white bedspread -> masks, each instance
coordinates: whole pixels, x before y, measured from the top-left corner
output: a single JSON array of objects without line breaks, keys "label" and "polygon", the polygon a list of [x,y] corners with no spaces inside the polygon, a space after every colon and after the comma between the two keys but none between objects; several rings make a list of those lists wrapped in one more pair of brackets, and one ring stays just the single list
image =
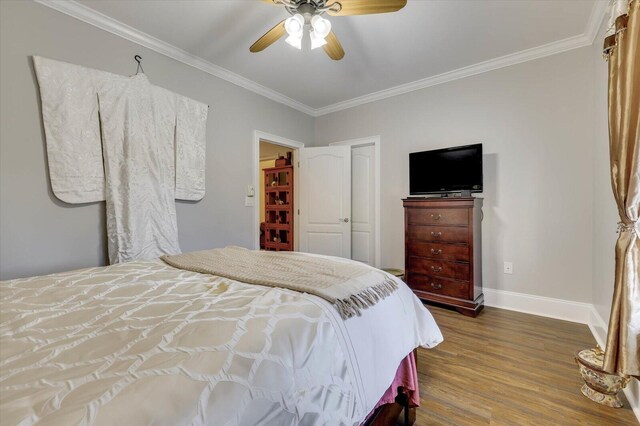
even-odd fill
[{"label": "white bedspread", "polygon": [[3,425],[32,424],[44,419],[44,424],[288,425],[357,425],[377,402],[391,382],[401,359],[417,346],[432,347],[443,339],[430,314],[404,284],[391,296],[364,312],[362,316],[343,321],[329,303],[319,298],[289,290],[245,284],[213,276],[178,270],[155,259],[0,283],[1,322],[0,329],[0,409]]}]

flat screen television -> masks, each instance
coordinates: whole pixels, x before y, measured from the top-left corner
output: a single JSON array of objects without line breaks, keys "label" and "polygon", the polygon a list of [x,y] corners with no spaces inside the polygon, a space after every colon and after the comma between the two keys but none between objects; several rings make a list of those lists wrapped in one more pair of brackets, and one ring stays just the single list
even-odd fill
[{"label": "flat screen television", "polygon": [[420,195],[468,191],[473,192],[482,192],[483,188],[482,149],[482,144],[476,144],[442,149],[409,153],[409,169],[410,195]]}]

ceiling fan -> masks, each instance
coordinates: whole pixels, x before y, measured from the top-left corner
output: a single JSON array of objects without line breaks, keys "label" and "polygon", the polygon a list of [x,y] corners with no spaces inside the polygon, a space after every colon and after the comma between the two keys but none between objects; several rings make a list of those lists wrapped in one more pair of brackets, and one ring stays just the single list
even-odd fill
[{"label": "ceiling fan", "polygon": [[345,53],[339,41],[331,29],[331,22],[321,16],[327,13],[332,16],[342,16],[372,14],[395,12],[403,8],[408,0],[273,0],[261,0],[277,5],[282,5],[292,16],[280,22],[266,33],[249,48],[252,53],[260,52],[278,40],[286,33],[289,34],[285,42],[301,50],[305,28],[307,28],[310,36],[312,49],[322,47],[329,57],[334,60],[339,60],[343,58]]}]

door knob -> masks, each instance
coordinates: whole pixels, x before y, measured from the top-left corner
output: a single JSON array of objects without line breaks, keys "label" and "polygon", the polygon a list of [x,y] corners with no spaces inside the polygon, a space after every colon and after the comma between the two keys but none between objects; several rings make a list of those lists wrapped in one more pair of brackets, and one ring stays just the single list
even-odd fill
[{"label": "door knob", "polygon": [[349,222],[349,218],[345,218],[343,219],[339,219],[339,220],[344,222],[347,223]]}]

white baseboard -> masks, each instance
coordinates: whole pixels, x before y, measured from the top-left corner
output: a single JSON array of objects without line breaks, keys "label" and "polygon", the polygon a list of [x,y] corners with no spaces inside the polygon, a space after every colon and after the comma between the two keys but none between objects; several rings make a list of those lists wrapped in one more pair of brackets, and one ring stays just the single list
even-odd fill
[{"label": "white baseboard", "polygon": [[[514,292],[484,288],[485,305],[488,306],[546,317],[586,324],[589,328],[599,346],[605,348],[607,328],[607,323],[600,315],[593,304],[565,300]],[[640,381],[632,379],[624,391],[631,408],[640,423]]]},{"label": "white baseboard", "polygon": [[639,422],[640,424],[640,380],[634,379],[632,378],[631,380],[624,390],[625,396],[629,402],[630,406]]},{"label": "white baseboard", "polygon": [[607,327],[607,323],[600,315],[592,304],[589,314],[589,320],[587,323],[596,341],[601,348],[604,348],[606,344]]},{"label": "white baseboard", "polygon": [[593,305],[586,303],[570,301],[546,297],[527,294],[487,288],[483,288],[483,292],[485,297],[485,305],[493,307],[563,320],[585,324],[589,322],[591,311]]}]

